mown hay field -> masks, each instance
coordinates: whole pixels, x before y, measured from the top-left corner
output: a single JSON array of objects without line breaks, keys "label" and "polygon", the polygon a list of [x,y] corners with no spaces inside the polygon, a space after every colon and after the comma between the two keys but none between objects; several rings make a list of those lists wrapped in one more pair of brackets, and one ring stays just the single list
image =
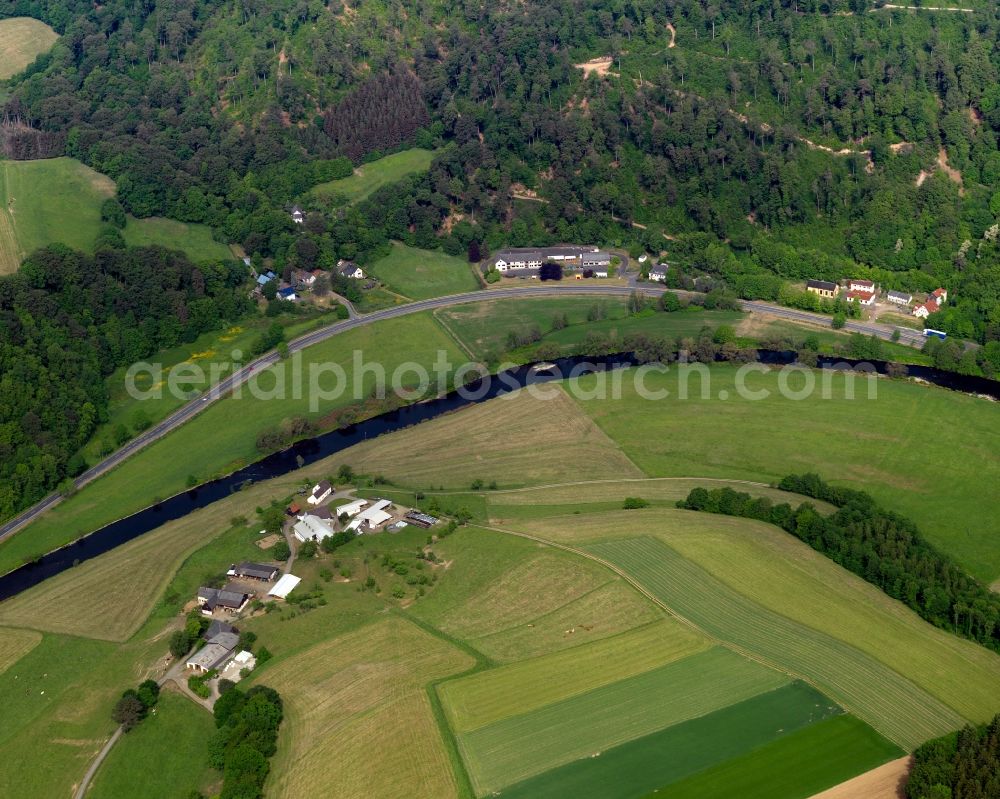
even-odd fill
[{"label": "mown hay field", "polygon": [[31,630],[7,628],[0,628],[0,675],[40,643],[42,639],[41,633]]},{"label": "mown hay field", "polygon": [[674,725],[602,752],[599,757],[584,757],[504,789],[503,795],[508,799],[609,799],[640,796],[659,789],[659,795],[669,796],[664,787],[704,770],[709,769],[832,716],[842,713],[841,709],[804,683],[794,682],[782,687],[685,722]]},{"label": "mown hay field", "polygon": [[852,716],[842,715],[828,719],[733,759],[669,787],[667,791],[658,791],[646,798],[666,796],[672,799],[726,799],[737,796],[743,799],[801,799],[823,790],[899,756],[900,749]]},{"label": "mown hay field", "polygon": [[534,398],[529,391],[522,391],[417,425],[388,437],[365,442],[341,453],[341,459],[359,473],[380,474],[396,482],[415,488],[468,488],[474,479],[507,487],[564,481],[570,474],[582,480],[619,477],[642,477],[641,473],[612,441],[559,389],[553,387],[551,399]]},{"label": "mown hay field", "polygon": [[[747,377],[746,388],[771,393],[757,400],[741,399],[736,385],[737,368],[725,365],[711,366],[708,396],[703,398],[700,378],[690,377],[688,399],[681,399],[677,369],[665,375],[648,374],[644,384],[649,391],[668,390],[671,396],[658,402],[641,398],[631,380],[624,380],[621,399],[582,400],[578,403],[648,476],[699,476],[772,482],[790,473],[815,472],[834,483],[868,491],[882,504],[915,520],[927,538],[987,584],[1000,576],[1000,496],[993,488],[1000,483],[1000,461],[997,457],[996,404],[959,393],[897,380],[876,380],[877,396],[869,400],[864,378],[855,380],[855,399],[847,399],[844,375],[831,377],[829,397],[822,396],[823,373],[809,372],[816,378],[816,392],[798,401],[781,396],[778,370]],[[943,419],[948,420],[948,436],[927,435],[927,431],[939,428]],[[803,376],[789,380],[791,389],[803,386]],[[594,377],[580,378],[582,388],[592,388]],[[729,392],[726,400],[719,399],[721,392]]]},{"label": "mown hay field", "polygon": [[475,664],[474,658],[399,617],[389,617],[347,634],[326,640],[266,670],[259,680],[279,691],[285,703],[285,717],[267,788],[268,796],[295,798],[310,796],[366,797],[406,795],[419,785],[421,795],[445,798],[457,796],[458,787],[425,688],[432,681],[465,671]]},{"label": "mown hay field", "polygon": [[[670,546],[734,589],[762,606],[849,643],[889,666],[970,720],[981,724],[1000,711],[1000,657],[983,647],[930,625],[901,603],[838,565],[796,538],[775,527],[747,520],[745,525],[711,533],[696,533],[674,526],[662,536]],[[659,531],[654,519],[644,526],[649,533]]]},{"label": "mown hay field", "polygon": [[807,681],[896,744],[911,750],[926,740],[946,733],[966,723],[961,715],[901,675],[855,647],[758,605],[711,575],[662,542],[652,538],[636,538],[587,545],[587,550],[626,572],[671,609],[713,637]]},{"label": "mown hay field", "polygon": [[476,792],[488,793],[576,759],[590,756],[614,746],[719,709],[787,684],[790,678],[719,646],[661,667],[515,717],[507,718],[457,737]]},{"label": "mown hay field", "polygon": [[294,484],[287,476],[270,482],[257,484],[157,529],[45,581],[0,604],[0,624],[114,641],[125,641],[139,629],[187,556],[223,532],[233,514],[251,515],[255,507],[292,488]]},{"label": "mown hay field", "polygon": [[21,71],[32,63],[37,56],[49,51],[59,37],[53,29],[39,20],[27,17],[14,17],[0,20],[0,80],[6,80]]},{"label": "mown hay field", "polygon": [[665,620],[616,636],[556,653],[484,671],[443,683],[438,689],[452,727],[456,732],[465,733],[498,721],[525,713],[654,669],[709,648],[709,641],[678,621]]}]

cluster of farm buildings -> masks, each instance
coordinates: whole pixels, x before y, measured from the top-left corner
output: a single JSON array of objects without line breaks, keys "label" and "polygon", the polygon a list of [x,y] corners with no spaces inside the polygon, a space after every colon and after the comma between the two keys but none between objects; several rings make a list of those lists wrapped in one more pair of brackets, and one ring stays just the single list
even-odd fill
[{"label": "cluster of farm buildings", "polygon": [[[835,282],[819,280],[809,280],[806,287],[808,291],[828,299],[832,299],[842,295],[848,301],[867,307],[874,307],[879,295],[878,287],[873,281],[865,279],[850,279],[843,287]],[[929,315],[938,311],[948,299],[948,292],[943,288],[938,288],[928,295],[925,300],[914,305],[914,296],[908,293],[890,290],[884,293],[884,301],[910,311],[916,317],[926,319]]]},{"label": "cluster of farm buildings", "polygon": [[330,498],[333,494],[333,486],[327,481],[321,481],[315,485],[306,499],[305,510],[295,502],[288,506],[287,513],[296,519],[291,531],[299,542],[314,541],[318,543],[339,532],[350,532],[357,535],[378,532],[383,530],[396,531],[410,525],[428,528],[437,523],[438,519],[413,509],[402,508],[385,499],[353,499],[338,505],[332,505]]},{"label": "cluster of farm buildings", "polygon": [[187,669],[197,674],[204,674],[214,671],[218,672],[220,677],[236,683],[256,667],[256,658],[249,650],[237,651],[240,638],[238,630],[226,622],[214,620],[204,634],[205,645],[192,654],[185,663]]}]

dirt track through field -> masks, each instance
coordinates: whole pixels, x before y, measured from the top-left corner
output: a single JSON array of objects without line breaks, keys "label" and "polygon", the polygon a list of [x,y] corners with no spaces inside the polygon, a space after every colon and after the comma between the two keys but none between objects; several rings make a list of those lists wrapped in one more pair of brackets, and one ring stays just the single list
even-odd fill
[{"label": "dirt track through field", "polygon": [[0,274],[11,274],[17,271],[20,264],[20,249],[14,228],[12,207],[13,199],[9,196],[7,185],[9,177],[6,173],[6,168],[0,163],[0,218]]},{"label": "dirt track through field", "polygon": [[815,795],[810,799],[904,799],[905,795],[904,789],[905,781],[911,765],[912,756],[904,756]]}]

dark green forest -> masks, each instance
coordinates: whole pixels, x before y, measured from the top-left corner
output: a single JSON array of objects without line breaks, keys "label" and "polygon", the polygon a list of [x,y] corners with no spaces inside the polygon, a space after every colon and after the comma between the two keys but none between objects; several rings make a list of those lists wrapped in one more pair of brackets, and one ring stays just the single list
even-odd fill
[{"label": "dark green forest", "polygon": [[43,498],[55,485],[87,468],[79,452],[101,422],[107,420],[109,400],[105,378],[117,367],[131,364],[242,317],[251,307],[243,286],[246,276],[241,264],[191,264],[182,254],[158,248],[99,251],[93,258],[59,246],[32,254],[17,274],[0,278],[0,518],[7,518],[22,508]]},{"label": "dark green forest", "polygon": [[916,750],[906,789],[907,799],[987,799],[1000,795],[1000,716],[996,716],[990,724],[978,729],[966,727],[954,734],[928,742]]},{"label": "dark green forest", "polygon": [[[138,216],[161,215],[212,225],[221,237],[283,264],[374,259],[392,238],[458,252],[474,240],[489,247],[571,240],[646,247],[720,278],[745,297],[780,299],[780,279],[873,277],[887,287],[921,292],[945,284],[952,301],[927,324],[983,343],[1000,338],[1000,252],[997,248],[1000,164],[999,10],[994,3],[968,2],[971,13],[893,11],[862,0],[644,0],[505,3],[269,0],[86,3],[73,0],[0,0],[0,15],[31,15],[51,23],[63,36],[58,45],[15,79],[5,112],[115,180],[125,209]],[[430,172],[349,208],[309,201],[307,189],[339,172],[344,156],[356,162],[412,143],[441,149]],[[295,200],[315,213],[305,231],[292,226],[285,210]],[[609,74],[585,76],[574,64],[606,55]]]}]

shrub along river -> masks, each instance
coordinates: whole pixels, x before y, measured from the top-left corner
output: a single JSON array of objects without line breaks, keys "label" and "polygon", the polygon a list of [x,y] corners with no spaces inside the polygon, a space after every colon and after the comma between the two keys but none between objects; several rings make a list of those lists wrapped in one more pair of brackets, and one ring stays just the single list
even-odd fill
[{"label": "shrub along river", "polygon": [[[287,449],[272,454],[227,476],[215,479],[169,498],[110,524],[78,540],[0,576],[0,601],[11,597],[84,561],[102,554],[166,523],[183,517],[194,510],[205,507],[252,483],[280,476],[309,465],[370,438],[400,430],[532,384],[562,379],[572,371],[577,375],[638,365],[636,359],[627,353],[598,357],[571,357],[550,362],[523,365],[471,383],[461,390],[403,407],[295,444]],[[927,367],[907,366],[908,376],[950,389],[1000,400],[1000,383],[985,378],[964,376]],[[887,374],[891,364],[881,361],[865,362],[849,359],[820,356],[818,366],[826,368],[865,365],[879,374]],[[785,365],[795,362],[797,356],[794,351],[758,350],[758,361],[770,365]]]}]

